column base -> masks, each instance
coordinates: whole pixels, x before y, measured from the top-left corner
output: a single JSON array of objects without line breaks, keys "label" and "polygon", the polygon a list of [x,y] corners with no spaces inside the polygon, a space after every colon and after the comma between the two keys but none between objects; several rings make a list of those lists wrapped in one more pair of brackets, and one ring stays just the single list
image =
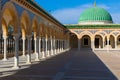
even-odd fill
[{"label": "column base", "polygon": [[25,57],[27,55],[22,55],[22,57]]},{"label": "column base", "polygon": [[39,61],[39,55],[36,51],[35,56],[36,56],[35,61]]},{"label": "column base", "polygon": [[21,67],[17,66],[13,66],[12,69],[19,69]]},{"label": "column base", "polygon": [[51,56],[54,55],[53,52],[53,50],[51,50],[50,53]]},{"label": "column base", "polygon": [[42,52],[42,56],[41,57],[42,59],[47,58],[45,56],[45,52]]},{"label": "column base", "polygon": [[49,57],[50,56],[50,52],[48,50],[47,52],[47,57]]},{"label": "column base", "polygon": [[26,62],[26,64],[33,64],[30,62]]},{"label": "column base", "polygon": [[9,59],[5,58],[1,60],[6,61]]},{"label": "column base", "polygon": [[35,59],[35,61],[40,61],[40,59]]}]

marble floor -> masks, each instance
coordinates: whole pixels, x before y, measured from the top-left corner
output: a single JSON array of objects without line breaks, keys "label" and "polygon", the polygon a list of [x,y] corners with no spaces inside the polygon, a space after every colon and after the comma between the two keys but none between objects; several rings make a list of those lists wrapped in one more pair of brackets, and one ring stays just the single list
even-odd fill
[{"label": "marble floor", "polygon": [[[0,77],[0,80],[119,80],[120,78],[120,56],[119,51],[111,51],[108,53],[105,51],[96,51],[92,52],[91,50],[84,50],[86,49],[78,51],[77,49],[73,49],[69,51],[68,51],[50,58],[35,63],[31,65],[24,65],[20,67],[25,67],[27,68],[22,68],[18,70],[2,71],[1,70],[0,75],[4,75]],[[1,66],[0,69],[2,69]],[[8,74],[10,75],[7,75]]]}]

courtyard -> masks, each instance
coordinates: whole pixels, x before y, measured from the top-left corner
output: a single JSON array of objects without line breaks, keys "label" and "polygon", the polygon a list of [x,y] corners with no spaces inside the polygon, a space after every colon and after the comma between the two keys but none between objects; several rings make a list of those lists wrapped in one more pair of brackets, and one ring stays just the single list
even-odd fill
[{"label": "courtyard", "polygon": [[[32,65],[25,65],[25,62],[21,61],[22,59],[21,60],[22,55],[20,58],[20,69],[16,70],[14,70],[10,69],[8,65],[7,65],[6,66],[4,61],[4,65],[0,64],[0,76],[1,74],[0,80],[119,80],[120,78],[120,56],[119,51],[108,51],[110,52],[102,51],[94,51],[86,49],[81,49],[80,51],[76,49],[73,49],[67,52],[61,53],[57,55],[52,57],[45,60],[40,59],[42,60],[38,62],[35,62],[34,59],[34,54],[32,54]],[[12,63],[9,63],[9,62],[9,58],[7,64],[12,64]],[[13,60],[12,57],[10,60]],[[6,68],[8,68],[8,70],[5,69]],[[4,69],[6,70],[5,72]],[[1,66],[5,66],[3,67]]]}]

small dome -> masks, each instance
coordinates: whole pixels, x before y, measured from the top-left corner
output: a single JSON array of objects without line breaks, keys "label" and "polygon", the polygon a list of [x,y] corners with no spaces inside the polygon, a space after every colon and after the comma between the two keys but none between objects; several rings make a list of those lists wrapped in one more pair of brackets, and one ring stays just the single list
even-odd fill
[{"label": "small dome", "polygon": [[102,22],[113,23],[111,15],[105,10],[105,9],[97,7],[93,7],[93,8],[86,9],[80,16],[79,23],[90,22]]}]

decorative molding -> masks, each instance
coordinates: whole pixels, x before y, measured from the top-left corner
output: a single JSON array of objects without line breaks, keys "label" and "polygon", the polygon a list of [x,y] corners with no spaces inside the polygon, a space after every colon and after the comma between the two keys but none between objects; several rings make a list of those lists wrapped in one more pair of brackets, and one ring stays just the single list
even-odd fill
[{"label": "decorative molding", "polygon": [[116,37],[119,33],[120,32],[113,32],[113,33]]},{"label": "decorative molding", "polygon": [[79,34],[85,30],[74,30],[74,33],[75,31],[78,35]]}]

